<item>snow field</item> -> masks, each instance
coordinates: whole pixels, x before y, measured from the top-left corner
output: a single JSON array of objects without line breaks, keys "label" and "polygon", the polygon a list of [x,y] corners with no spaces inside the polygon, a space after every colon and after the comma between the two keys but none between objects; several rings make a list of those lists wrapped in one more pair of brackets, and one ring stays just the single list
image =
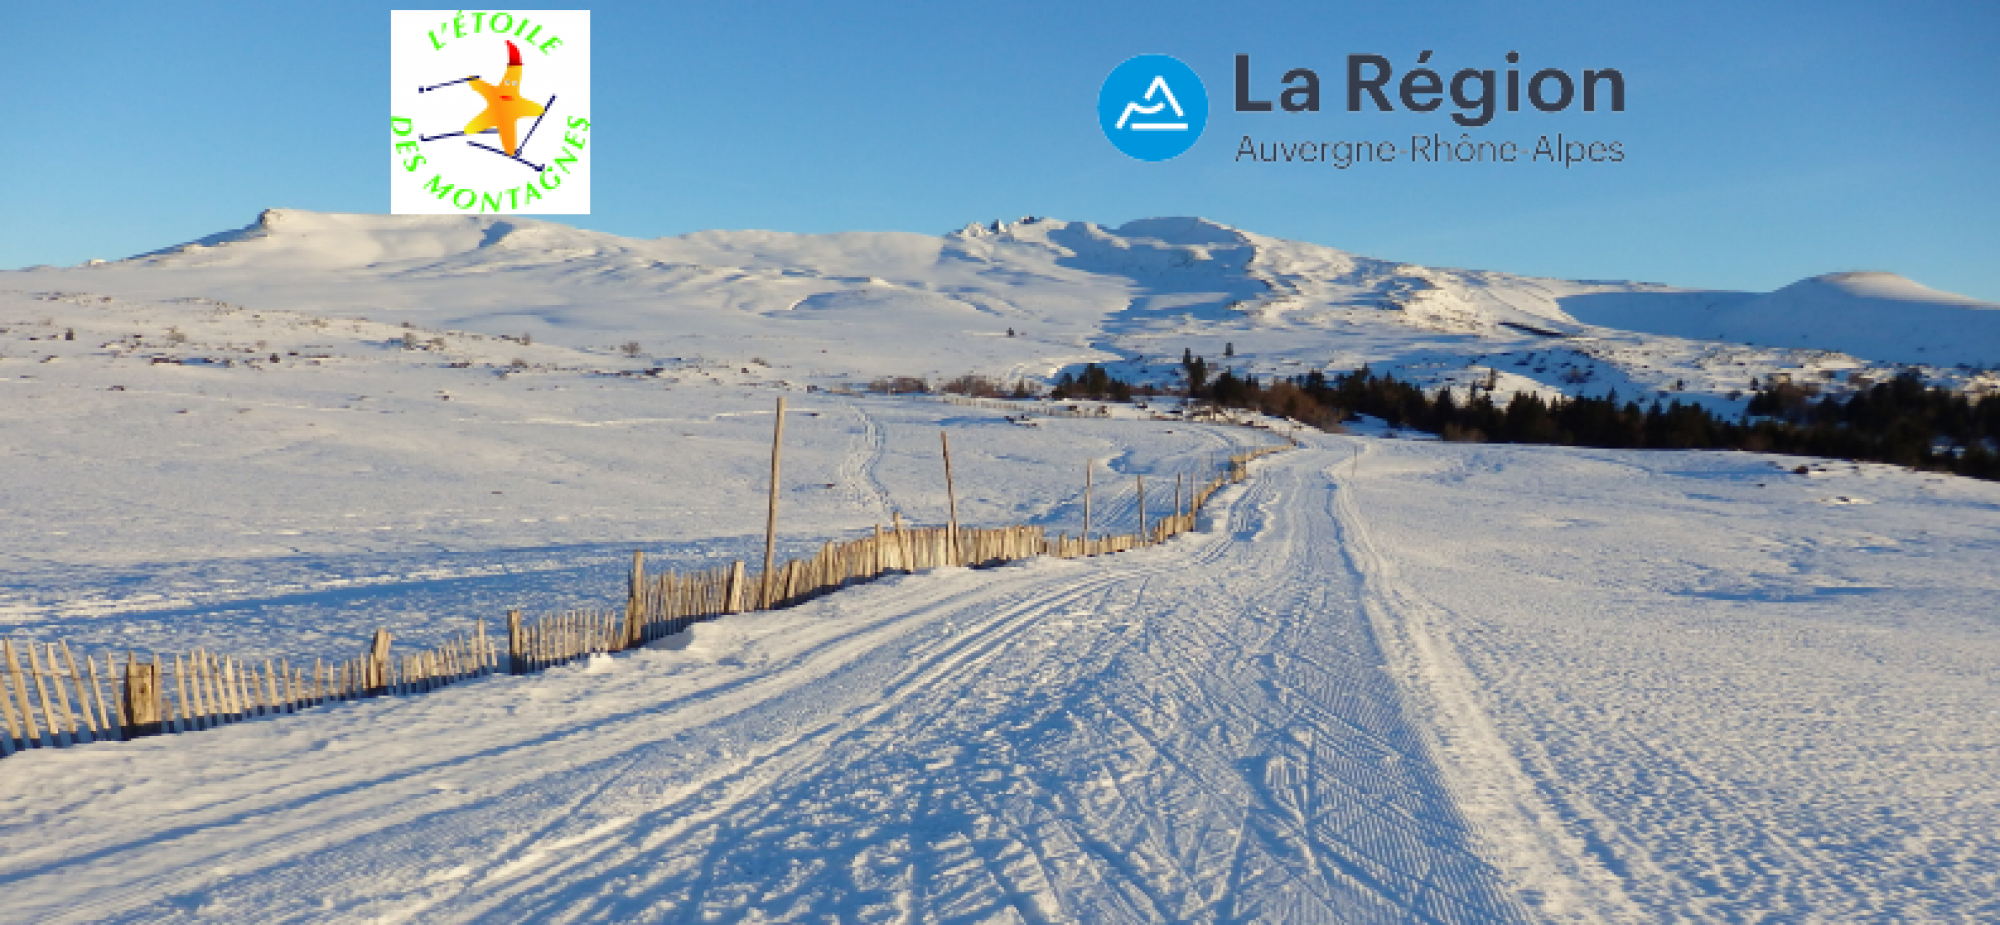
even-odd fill
[{"label": "snow field", "polygon": [[[255,914],[268,920],[393,917],[451,921],[488,915],[576,920],[775,919],[1155,920],[1510,921],[1523,913],[1473,846],[1373,644],[1350,581],[1325,582],[1319,557],[1334,525],[1324,508],[1294,514],[1288,498],[1309,471],[1276,470],[1218,498],[1215,523],[1159,548],[1089,561],[1045,560],[978,573],[952,569],[873,584],[788,611],[731,618],[607,664],[461,686],[421,698],[360,702],[301,723],[244,723],[210,735],[231,737],[197,753],[159,739],[107,746],[82,764],[64,755],[35,772],[129,774],[81,803],[65,786],[0,791],[43,846],[0,873],[25,887],[34,917],[107,921]],[[151,803],[180,823],[163,838],[131,815]],[[92,884],[82,895],[61,893],[59,882]],[[34,772],[0,784],[25,789]]]},{"label": "snow field", "polygon": [[[760,556],[775,390],[694,379],[693,364],[673,367],[685,382],[628,373],[653,368],[648,362],[454,332],[415,330],[420,343],[443,337],[443,350],[404,349],[402,326],[199,304],[90,299],[4,301],[0,340],[0,425],[11,438],[0,446],[1,631],[113,650],[218,651],[246,657],[352,657],[378,625],[413,643],[428,644],[519,607],[532,612],[619,601],[631,551],[644,550],[652,567],[688,571]],[[779,538],[787,557],[888,524],[893,510],[915,525],[947,520],[937,432],[952,429],[961,522],[981,526],[1026,523],[1077,533],[1085,459],[1099,459],[1098,528],[1135,530],[1131,475],[1153,476],[1152,510],[1166,510],[1174,473],[1197,473],[1234,450],[1272,439],[1244,428],[1053,418],[1018,427],[1002,411],[919,401],[790,391]]]},{"label": "snow field", "polygon": [[1979,918],[1991,900],[1996,804],[1991,590],[1972,567],[1994,544],[2000,497],[1991,486],[1868,467],[1827,467],[1800,477],[1749,454],[1646,454],[1329,437],[1258,463],[1254,480],[1219,496],[1201,529],[1158,548],[1112,557],[896,577],[779,613],[734,617],[613,659],[200,734],[17,756],[0,782],[0,839],[29,846],[0,862],[0,875],[31,900],[11,914],[43,921],[257,916],[274,920],[561,918],[568,920],[1501,921]]},{"label": "snow field", "polygon": [[1496,788],[1488,799],[1461,789],[1468,815],[1506,839],[1551,835],[1573,848],[1575,871],[1608,899],[1590,919],[1962,921],[1992,918],[2000,881],[1982,858],[2000,842],[2000,690],[1990,669],[2000,652],[1993,573],[1981,565],[2000,543],[2000,492],[1989,484],[1868,465],[1826,465],[1803,477],[1786,471],[1792,460],[1743,454],[1653,454],[1398,443],[1393,453],[1362,454],[1349,503],[1378,557],[1370,579],[1394,590],[1395,637],[1453,656],[1406,655],[1403,669],[1440,721],[1446,766],[1484,765],[1466,781]]},{"label": "snow field", "polygon": [[[1639,453],[1320,435],[1218,498],[1198,531],[1129,555],[894,577],[782,612],[732,617],[621,656],[181,736],[27,753],[0,762],[0,921],[554,921],[1957,921],[1999,919],[2000,744],[1992,556],[2000,540],[2000,486],[1891,469],[1745,454]],[[789,395],[781,554],[869,531],[896,509],[919,524],[945,519],[936,432],[951,430],[962,520],[1079,528],[1082,459],[1099,459],[1096,525],[1130,531],[1132,474],[1164,510],[1167,480],[1268,435],[1140,417],[1010,424],[1005,411],[814,391],[891,375],[1039,376],[1094,360],[1123,375],[1169,373],[1184,347],[1264,376],[1371,365],[1435,387],[1498,372],[1502,389],[1667,394],[1728,408],[1727,391],[1780,371],[1829,383],[1951,347],[1977,363],[1924,372],[1973,391],[1991,387],[1984,306],[1876,275],[1820,277],[1765,297],[1414,267],[1181,218],[1103,227],[1047,220],[944,236],[717,232],[646,243],[525,220],[404,220],[282,211],[197,247],[102,267],[3,274],[0,312],[0,633],[106,648],[208,649],[246,656],[352,656],[377,625],[422,644],[504,613],[616,602],[634,547],[655,567],[692,569],[759,555],[772,398]]]}]

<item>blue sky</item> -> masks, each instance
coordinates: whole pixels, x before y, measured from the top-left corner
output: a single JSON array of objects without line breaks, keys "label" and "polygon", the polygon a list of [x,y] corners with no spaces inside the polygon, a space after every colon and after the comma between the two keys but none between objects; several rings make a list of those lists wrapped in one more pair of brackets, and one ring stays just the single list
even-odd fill
[{"label": "blue sky", "polygon": [[[1391,260],[1536,274],[1762,290],[1835,269],[1888,269],[1941,288],[2000,302],[2000,55],[2000,3],[1949,3],[984,3],[738,3],[593,5],[593,214],[557,220],[643,238],[710,228],[945,231],[971,221],[1033,214],[1114,224],[1146,216],[1191,214]],[[377,213],[388,209],[388,5],[199,3],[156,5],[47,4],[15,10],[1,72],[10,94],[8,219],[0,229],[0,268],[121,257],[248,223],[266,206]],[[1447,113],[1346,113],[1341,98],[1347,53],[1382,54],[1402,73],[1424,49],[1447,78],[1459,67],[1503,68],[1507,51],[1521,52],[1523,70],[1617,67],[1628,81],[1626,113],[1502,113],[1475,137],[1531,141],[1543,133],[1623,142],[1624,164],[1577,166],[1395,164],[1367,170],[1232,162],[1239,139],[1399,141],[1415,133],[1460,132]],[[1129,160],[1106,142],[1094,118],[1102,78],[1126,56],[1172,53],[1204,77],[1214,115],[1194,149],[1162,165]],[[1313,67],[1324,80],[1325,108],[1317,114],[1233,113],[1233,55],[1249,53],[1266,88],[1284,68]]]}]

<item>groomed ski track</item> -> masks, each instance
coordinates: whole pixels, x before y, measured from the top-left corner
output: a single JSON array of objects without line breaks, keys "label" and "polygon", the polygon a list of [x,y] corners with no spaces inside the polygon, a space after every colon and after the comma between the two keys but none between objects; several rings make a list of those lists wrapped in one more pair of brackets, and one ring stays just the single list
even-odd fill
[{"label": "groomed ski track", "polygon": [[[1252,480],[1217,497],[1199,531],[1126,555],[894,577],[786,611],[726,618],[657,647],[591,663],[182,736],[17,755],[0,768],[0,921],[251,921],[1448,922],[1956,918],[1992,906],[1996,823],[1991,634],[1978,616],[1990,590],[1960,578],[2000,532],[2000,499],[1985,485],[1858,468],[1844,483],[1881,501],[1866,521],[1827,501],[1823,478],[1783,478],[1764,457],[1456,446],[1311,435],[1306,447],[1257,461]],[[1941,527],[1937,513],[1989,505]]]},{"label": "groomed ski track", "polygon": [[[123,921],[218,915],[276,921],[321,919],[621,921],[767,918],[954,921],[1506,921],[1524,918],[1477,844],[1405,707],[1365,607],[1363,575],[1324,553],[1340,547],[1331,452],[1301,451],[1268,458],[1200,533],[1123,556],[912,576],[849,591],[790,614],[741,617],[740,624],[784,621],[784,638],[761,641],[755,666],[715,658],[712,684],[645,675],[701,646],[616,658],[614,666],[478,684],[421,698],[352,704],[367,722],[305,717],[117,747],[187,765],[102,794],[107,801],[142,800],[157,785],[185,804],[165,831],[94,832],[7,863],[13,919]],[[45,877],[94,885],[43,906],[33,885]],[[209,858],[209,864],[153,866],[149,856]]]}]

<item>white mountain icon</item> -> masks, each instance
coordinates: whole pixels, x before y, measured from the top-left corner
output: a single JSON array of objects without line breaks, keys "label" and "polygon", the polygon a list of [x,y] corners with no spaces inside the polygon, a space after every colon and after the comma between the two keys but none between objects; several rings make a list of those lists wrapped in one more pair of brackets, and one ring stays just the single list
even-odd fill
[{"label": "white mountain icon", "polygon": [[[1185,114],[1165,80],[1163,76],[1156,76],[1143,96],[1143,100],[1152,101],[1156,95],[1164,95],[1164,102],[1156,102],[1149,106],[1136,102],[1128,102],[1115,127],[1119,129],[1128,129],[1128,120],[1136,113],[1143,115],[1152,115],[1170,106],[1175,117],[1185,119]],[[1185,122],[1130,122],[1129,129],[1137,131],[1186,131],[1190,126]]]}]

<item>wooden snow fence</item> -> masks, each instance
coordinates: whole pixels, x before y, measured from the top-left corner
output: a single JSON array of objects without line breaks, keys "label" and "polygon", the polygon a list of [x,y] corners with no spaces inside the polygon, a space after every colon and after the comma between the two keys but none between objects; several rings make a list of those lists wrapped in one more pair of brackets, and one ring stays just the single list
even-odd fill
[{"label": "wooden snow fence", "polygon": [[847,542],[825,542],[816,553],[774,565],[770,583],[740,561],[696,573],[648,573],[642,553],[634,552],[624,615],[606,611],[573,611],[527,620],[517,610],[509,614],[509,664],[513,673],[529,673],[590,656],[639,646],[728,614],[786,608],[886,574],[904,574],[947,566],[985,568],[1038,556],[1071,558],[1111,554],[1156,544],[1193,529],[1199,514],[1216,491],[1246,478],[1249,461],[1288,447],[1267,447],[1230,456],[1213,479],[1184,491],[1177,482],[1171,511],[1151,518],[1145,509],[1143,480],[1138,483],[1138,533],[1049,537],[1041,526],[1015,526],[984,529],[906,526],[897,514],[889,526],[876,525],[873,533]]},{"label": "wooden snow fence", "polygon": [[291,713],[333,702],[396,694],[418,693],[493,672],[498,659],[482,627],[435,648],[395,653],[388,631],[378,630],[367,651],[354,659],[330,663],[323,659],[296,664],[286,659],[246,659],[201,650],[175,655],[123,653],[123,664],[115,653],[75,653],[66,642],[0,641],[0,757],[29,748],[56,747],[200,730],[253,718]]},{"label": "wooden snow fence", "polygon": [[1009,412],[1030,420],[1034,417],[1057,418],[1106,418],[1111,415],[1107,404],[1095,401],[1066,403],[1054,401],[1035,401],[988,399],[947,393],[933,396],[925,395],[919,397],[953,405]]},{"label": "wooden snow fence", "polygon": [[24,750],[193,731],[355,699],[421,693],[496,672],[531,673],[591,656],[632,648],[727,614],[789,607],[883,575],[951,566],[983,568],[1043,555],[1070,558],[1110,554],[1151,545],[1190,530],[1213,493],[1246,477],[1249,461],[1286,447],[1269,447],[1231,456],[1212,479],[1184,492],[1177,482],[1172,507],[1153,517],[1146,511],[1143,479],[1137,485],[1137,533],[1049,537],[1039,525],[990,528],[912,527],[897,519],[856,540],[824,543],[816,553],[774,566],[770,584],[740,563],[687,574],[646,572],[642,553],[634,553],[625,609],[569,611],[530,619],[510,612],[504,651],[482,625],[435,648],[396,653],[388,630],[378,630],[364,653],[340,662],[241,658],[205,651],[167,655],[75,653],[66,642],[0,641],[0,758]]}]

